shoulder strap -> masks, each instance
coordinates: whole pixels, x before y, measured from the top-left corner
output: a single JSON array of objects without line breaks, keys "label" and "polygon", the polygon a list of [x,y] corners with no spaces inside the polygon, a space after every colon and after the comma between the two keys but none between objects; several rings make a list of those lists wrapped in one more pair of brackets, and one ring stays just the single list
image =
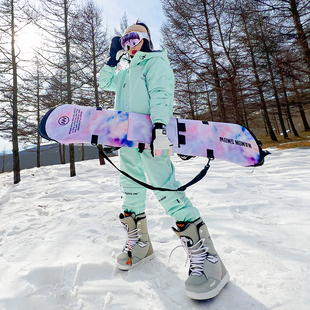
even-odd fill
[{"label": "shoulder strap", "polygon": [[189,182],[182,186],[177,189],[171,189],[165,188],[155,187],[149,184],[143,182],[135,178],[124,171],[120,170],[98,146],[97,144],[96,144],[99,154],[103,156],[110,164],[122,174],[129,178],[140,185],[154,191],[184,191],[190,186],[196,183],[202,179],[207,173],[210,167],[210,162],[213,158],[209,157],[207,165],[200,171],[195,178],[194,178]]}]

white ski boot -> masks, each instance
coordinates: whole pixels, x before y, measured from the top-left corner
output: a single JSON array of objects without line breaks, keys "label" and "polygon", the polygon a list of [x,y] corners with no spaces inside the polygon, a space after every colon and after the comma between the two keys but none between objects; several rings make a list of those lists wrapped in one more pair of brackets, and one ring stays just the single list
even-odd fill
[{"label": "white ski boot", "polygon": [[177,223],[178,229],[173,228],[174,231],[178,236],[189,257],[190,261],[189,276],[185,283],[185,287],[187,295],[190,298],[198,300],[203,300],[212,298],[219,294],[219,293],[229,280],[229,275],[219,256],[215,250],[209,234],[206,225],[201,218],[192,223],[187,222]]},{"label": "white ski boot", "polygon": [[151,242],[148,234],[147,227],[146,217],[145,213],[137,215],[135,213],[126,212],[119,214],[119,218],[123,226],[127,233],[126,243],[124,247],[122,252],[117,256],[117,260],[116,265],[120,270],[128,270],[141,264],[146,261],[150,260],[155,257],[153,250]]}]

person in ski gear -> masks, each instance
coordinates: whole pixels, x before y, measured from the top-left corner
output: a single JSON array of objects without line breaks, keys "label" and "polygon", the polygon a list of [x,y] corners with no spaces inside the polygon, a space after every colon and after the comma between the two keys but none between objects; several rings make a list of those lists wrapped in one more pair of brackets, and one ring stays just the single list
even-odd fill
[{"label": "person in ski gear", "polygon": [[[137,22],[126,29],[122,37],[116,36],[111,39],[109,58],[100,73],[99,85],[103,90],[116,92],[114,108],[120,111],[133,112],[150,115],[153,126],[151,150],[140,148],[123,148],[119,149],[120,168],[124,171],[142,182],[146,182],[146,174],[152,186],[176,189],[182,185],[175,177],[175,170],[169,156],[172,155],[172,145],[167,135],[166,127],[173,114],[174,86],[174,75],[169,62],[166,50],[154,51],[149,29],[144,23]],[[189,297],[195,299],[207,299],[215,297],[227,283],[229,279],[229,275],[214,247],[207,229],[206,225],[201,218],[198,209],[194,207],[183,191],[173,192],[154,191],[155,195],[167,214],[175,218],[177,228],[173,228],[189,256],[190,260],[189,276],[185,283],[186,292]],[[123,201],[123,210],[119,218],[127,233],[127,240],[122,252],[118,255],[116,265],[120,270],[128,270],[154,257],[154,252],[147,228],[145,209],[146,189],[132,180],[121,174],[120,179],[120,185]],[[131,62],[129,68],[116,72],[116,67],[121,59],[127,53]]]}]

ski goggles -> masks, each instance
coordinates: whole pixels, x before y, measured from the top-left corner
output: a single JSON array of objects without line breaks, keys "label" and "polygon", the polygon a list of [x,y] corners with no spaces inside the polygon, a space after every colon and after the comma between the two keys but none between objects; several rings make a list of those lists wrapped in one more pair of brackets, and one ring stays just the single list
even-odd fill
[{"label": "ski goggles", "polygon": [[129,33],[124,35],[121,39],[121,44],[124,50],[127,51],[131,48],[129,47],[133,47],[139,44],[143,38],[150,40],[149,39],[149,37],[147,33],[141,32],[131,32]]}]

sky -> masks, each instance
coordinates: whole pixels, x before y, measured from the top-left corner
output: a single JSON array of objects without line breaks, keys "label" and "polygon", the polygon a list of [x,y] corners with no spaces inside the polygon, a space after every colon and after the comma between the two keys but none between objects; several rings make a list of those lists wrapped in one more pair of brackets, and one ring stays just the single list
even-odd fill
[{"label": "sky", "polygon": [[[133,1],[123,0],[95,0],[96,3],[102,8],[105,21],[111,37],[115,34],[114,30],[120,28],[120,21],[125,11],[127,16],[129,25],[134,24],[138,19],[146,24],[149,28],[151,32],[151,35],[155,50],[160,48],[160,29],[164,20],[164,15],[161,4],[159,0],[137,0]],[[0,153],[1,155],[5,149],[7,153],[13,148],[11,143],[0,138]]]}]

